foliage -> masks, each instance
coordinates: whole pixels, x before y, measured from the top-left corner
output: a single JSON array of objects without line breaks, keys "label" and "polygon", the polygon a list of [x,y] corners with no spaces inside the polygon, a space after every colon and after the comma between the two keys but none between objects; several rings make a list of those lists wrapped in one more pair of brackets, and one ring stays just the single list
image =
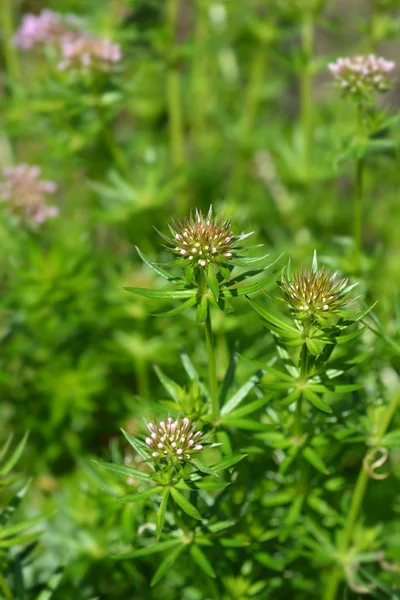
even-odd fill
[{"label": "foliage", "polygon": [[17,1],[0,2],[0,240],[2,245],[0,319],[0,597],[9,600],[124,598],[182,600],[292,598],[296,600],[370,597],[391,600],[400,597],[399,448],[400,270],[398,180],[399,141],[397,47],[400,22],[399,0],[366,0],[343,7],[332,0],[217,0]]}]

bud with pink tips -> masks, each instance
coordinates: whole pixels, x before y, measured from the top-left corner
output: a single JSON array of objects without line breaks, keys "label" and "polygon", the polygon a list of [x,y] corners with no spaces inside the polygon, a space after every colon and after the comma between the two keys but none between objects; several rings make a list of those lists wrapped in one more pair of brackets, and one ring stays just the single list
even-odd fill
[{"label": "bud with pink tips", "polygon": [[203,434],[203,431],[196,431],[196,426],[192,424],[189,418],[185,417],[182,420],[179,416],[175,421],[171,416],[166,421],[162,421],[157,425],[149,423],[148,428],[151,433],[151,437],[147,437],[145,441],[148,446],[153,449],[152,457],[156,459],[169,458],[174,457],[180,460],[189,460],[192,454],[202,450],[203,446],[199,443]]}]

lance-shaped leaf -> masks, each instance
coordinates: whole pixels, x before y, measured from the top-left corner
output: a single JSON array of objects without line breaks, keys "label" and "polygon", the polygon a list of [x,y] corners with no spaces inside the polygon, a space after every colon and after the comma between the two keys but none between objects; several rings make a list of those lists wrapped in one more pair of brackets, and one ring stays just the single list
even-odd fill
[{"label": "lance-shaped leaf", "polygon": [[322,411],[328,413],[332,413],[332,408],[331,410],[330,406],[323,402],[319,396],[314,392],[306,387],[304,388],[303,389],[303,393],[307,400],[317,408]]},{"label": "lance-shaped leaf", "polygon": [[182,281],[182,279],[177,277],[172,276],[169,272],[162,268],[162,266],[152,261],[136,246],[135,247],[138,253],[143,262],[147,264],[155,273],[161,276],[171,282]]},{"label": "lance-shaped leaf", "polygon": [[251,377],[228,401],[221,409],[221,415],[226,415],[233,411],[259,382],[263,374],[263,370],[259,370],[258,372]]},{"label": "lance-shaped leaf", "polygon": [[175,562],[184,549],[186,545],[181,544],[177,547],[169,552],[156,571],[151,581],[151,585],[152,587],[158,583],[167,573]]},{"label": "lance-shaped leaf", "polygon": [[146,444],[137,439],[122,428],[121,429],[122,433],[128,442],[139,455],[142,459],[146,461],[150,459],[150,454],[147,448]]},{"label": "lance-shaped leaf", "polygon": [[142,548],[136,549],[120,555],[114,555],[112,558],[116,560],[122,560],[126,559],[137,558],[150,555],[161,552],[165,550],[169,550],[178,546],[182,546],[182,542],[178,539],[174,539],[172,540],[168,540],[163,542],[159,542]]},{"label": "lance-shaped leaf", "polygon": [[124,476],[124,478],[128,477],[132,477],[144,480],[150,479],[150,474],[129,466],[104,461],[100,460],[93,460],[93,462],[108,470],[118,474]]},{"label": "lance-shaped leaf", "polygon": [[179,404],[184,394],[184,390],[174,381],[165,375],[159,367],[155,365],[154,369],[160,381],[167,392],[174,401]]},{"label": "lance-shaped leaf", "polygon": [[197,299],[195,296],[190,298],[183,303],[172,309],[165,311],[157,313],[152,313],[151,316],[158,317],[172,317],[182,313],[190,308],[194,307],[197,303]]},{"label": "lance-shaped leaf", "polygon": [[197,295],[197,289],[170,290],[161,290],[144,288],[130,287],[123,287],[124,290],[134,294],[150,298],[159,299],[181,299],[190,298]]},{"label": "lance-shaped leaf", "polygon": [[217,473],[217,472],[228,469],[242,460],[248,455],[246,454],[240,454],[236,453],[225,457],[220,461],[214,465],[212,466],[212,470]]},{"label": "lance-shaped leaf", "polygon": [[[0,469],[0,476],[7,475],[18,461],[24,450],[29,434],[29,432],[27,432],[6,462]],[[6,447],[8,447],[7,444],[6,442]]]},{"label": "lance-shaped leaf", "polygon": [[303,450],[302,454],[313,467],[325,475],[329,474],[329,471],[320,457],[309,445]]},{"label": "lance-shaped leaf", "polygon": [[166,510],[170,493],[169,488],[165,488],[162,494],[162,500],[156,515],[156,536],[158,540],[160,538],[164,522]]},{"label": "lance-shaped leaf", "polygon": [[202,517],[197,508],[190,503],[176,488],[171,488],[171,494],[176,503],[177,503],[184,512],[193,518],[198,520],[202,520]]},{"label": "lance-shaped leaf", "polygon": [[254,292],[258,291],[264,288],[272,282],[276,278],[276,273],[267,279],[252,283],[245,286],[229,288],[222,287],[220,291],[221,295],[225,298],[230,298],[234,297],[247,295]]},{"label": "lance-shaped leaf", "polygon": [[204,573],[210,577],[215,578],[216,576],[215,572],[208,559],[198,545],[192,544],[190,547],[190,553],[192,557],[197,564]]},{"label": "lance-shaped leaf", "polygon": [[117,497],[116,500],[122,503],[135,503],[160,493],[163,491],[163,486],[156,486],[150,489],[134,494],[129,494]]}]

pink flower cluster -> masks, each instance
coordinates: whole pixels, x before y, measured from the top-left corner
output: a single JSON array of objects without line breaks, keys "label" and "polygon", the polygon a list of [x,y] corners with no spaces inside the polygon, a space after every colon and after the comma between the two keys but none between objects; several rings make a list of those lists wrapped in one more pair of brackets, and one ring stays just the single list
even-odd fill
[{"label": "pink flower cluster", "polygon": [[50,206],[46,205],[44,198],[46,194],[53,194],[57,190],[57,186],[54,182],[39,179],[41,171],[38,166],[32,166],[25,164],[21,164],[17,166],[5,168],[3,172],[5,179],[0,185],[0,201],[6,203],[8,212],[35,224],[40,225],[48,219],[58,216],[60,210],[55,206]]},{"label": "pink flower cluster", "polygon": [[387,90],[390,86],[390,79],[388,75],[395,67],[395,63],[369,53],[367,56],[359,55],[352,57],[342,58],[338,58],[336,62],[328,64],[328,68],[338,82],[345,93],[364,95],[374,91],[383,92]]},{"label": "pink flower cluster", "polygon": [[155,458],[162,458],[175,457],[180,460],[189,459],[192,453],[200,451],[203,447],[199,442],[203,434],[203,431],[196,431],[195,426],[191,424],[190,419],[186,417],[182,419],[178,418],[175,421],[172,417],[168,417],[167,422],[161,421],[157,426],[149,422],[148,427],[151,436],[146,438],[146,444],[153,449],[152,456]]},{"label": "pink flower cluster", "polygon": [[14,36],[14,44],[24,50],[29,50],[42,44],[51,44],[58,50],[61,57],[58,67],[60,70],[75,69],[96,70],[106,71],[110,69],[112,65],[120,61],[122,56],[120,46],[106,38],[96,37],[85,31],[80,31],[77,26],[79,22],[77,18],[71,15],[65,16],[50,10],[43,10],[39,15],[29,14],[24,15],[21,25]]},{"label": "pink flower cluster", "polygon": [[79,68],[90,69],[94,67],[104,71],[108,70],[112,64],[120,61],[122,56],[119,44],[112,43],[108,38],[98,38],[87,35],[76,36],[66,37],[61,41],[61,50],[63,59],[57,67],[61,70],[65,70],[74,67]]},{"label": "pink flower cluster", "polygon": [[38,15],[28,13],[23,16],[22,22],[14,37],[14,42],[16,46],[25,50],[29,50],[41,44],[48,43],[55,43],[61,36],[65,35],[68,30],[63,24],[61,15],[46,8]]}]

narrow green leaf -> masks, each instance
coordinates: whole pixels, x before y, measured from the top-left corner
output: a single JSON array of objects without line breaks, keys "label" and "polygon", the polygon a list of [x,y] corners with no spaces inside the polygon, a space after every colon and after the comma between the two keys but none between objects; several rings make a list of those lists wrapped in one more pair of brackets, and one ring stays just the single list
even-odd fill
[{"label": "narrow green leaf", "polygon": [[385,435],[382,441],[382,445],[387,448],[400,449],[400,430],[395,430],[397,431],[392,431]]},{"label": "narrow green leaf", "polygon": [[155,366],[154,369],[160,381],[167,392],[174,401],[179,404],[181,400],[184,395],[184,391],[178,384],[163,373],[161,369],[157,366]]},{"label": "narrow green leaf", "polygon": [[200,471],[207,474],[214,475],[215,475],[215,473],[213,469],[209,467],[204,462],[197,458],[195,459],[192,457],[190,457],[190,461],[189,462],[193,465]]},{"label": "narrow green leaf", "polygon": [[224,403],[228,392],[231,387],[235,377],[236,368],[238,359],[238,355],[236,351],[233,351],[231,354],[230,360],[227,371],[226,371],[219,396],[219,403],[221,407]]},{"label": "narrow green leaf", "polygon": [[62,569],[58,570],[49,577],[46,582],[46,589],[42,590],[37,597],[36,600],[50,600],[53,596],[53,592],[55,592],[62,578],[63,574]]},{"label": "narrow green leaf", "polygon": [[156,571],[151,581],[151,587],[155,586],[167,573],[184,549],[185,545],[180,544],[179,546],[170,552],[169,552]]},{"label": "narrow green leaf", "polygon": [[228,298],[246,295],[260,290],[264,288],[270,284],[275,279],[276,275],[275,274],[265,280],[259,281],[248,285],[235,288],[225,288],[221,289],[221,294],[224,298]]},{"label": "narrow green leaf", "polygon": [[171,494],[173,498],[183,511],[193,518],[198,520],[202,520],[202,517],[199,512],[180,492],[175,488],[171,488]]},{"label": "narrow green leaf", "polygon": [[132,477],[144,480],[150,479],[150,474],[129,466],[108,462],[96,459],[93,462],[108,470],[124,476],[125,477]]},{"label": "narrow green leaf", "polygon": [[29,432],[27,432],[22,439],[12,454],[0,470],[0,476],[3,476],[9,473],[10,471],[18,461],[24,450],[29,434]]},{"label": "narrow green leaf", "polygon": [[12,440],[13,438],[13,434],[10,434],[8,438],[5,443],[0,452],[0,463],[1,463],[7,454],[8,451],[11,445]]},{"label": "narrow green leaf", "polygon": [[128,442],[133,448],[141,457],[144,460],[149,460],[150,456],[150,454],[145,444],[127,432],[122,428],[121,429],[121,430],[124,436]]},{"label": "narrow green leaf", "polygon": [[225,423],[229,423],[230,419],[237,419],[252,413],[258,410],[271,401],[274,395],[272,391],[270,394],[267,394],[241,407],[236,409],[227,415],[222,417],[221,422]]},{"label": "narrow green leaf", "polygon": [[260,370],[255,374],[237,391],[221,409],[221,415],[225,415],[233,411],[259,382],[263,374],[263,370]]},{"label": "narrow green leaf", "polygon": [[208,297],[207,295],[203,295],[198,302],[197,306],[196,315],[196,322],[198,323],[202,323],[206,320],[207,316],[208,306]]},{"label": "narrow green leaf", "polygon": [[[226,482],[216,479],[210,477],[206,477],[197,481],[186,481],[181,480],[175,487],[179,489],[186,490],[205,490],[210,491],[223,489],[231,485],[231,482]],[[215,476],[215,475],[211,470],[211,473]]]},{"label": "narrow green leaf", "polygon": [[299,335],[299,331],[291,325],[271,313],[266,309],[248,298],[249,303],[264,320],[273,325],[277,327],[278,329],[296,336],[297,338]]},{"label": "narrow green leaf", "polygon": [[9,548],[14,547],[20,545],[25,545],[30,543],[38,539],[42,535],[43,531],[38,531],[33,533],[18,537],[14,537],[9,540],[0,540],[0,548]]},{"label": "narrow green leaf", "polygon": [[5,507],[0,511],[0,525],[4,527],[10,518],[14,513],[20,504],[30,486],[31,480],[29,480],[9,501]]},{"label": "narrow green leaf", "polygon": [[159,493],[163,491],[163,486],[156,486],[149,489],[135,494],[131,494],[120,496],[115,498],[117,502],[126,503],[134,503],[142,500]]},{"label": "narrow green leaf", "polygon": [[309,445],[301,452],[306,459],[312,466],[323,474],[328,475],[329,471],[320,457]]},{"label": "narrow green leaf", "polygon": [[182,545],[180,539],[174,539],[163,542],[159,542],[154,544],[125,553],[121,555],[114,555],[112,558],[116,560],[121,560],[133,558],[137,558],[150,555],[164,551]]},{"label": "narrow green leaf", "polygon": [[191,297],[183,303],[174,308],[170,310],[157,313],[151,313],[151,316],[156,317],[172,317],[177,315],[183,312],[196,305],[197,299],[196,297]]},{"label": "narrow green leaf", "polygon": [[32,527],[43,521],[43,515],[39,515],[39,516],[19,522],[16,524],[4,529],[0,529],[0,540],[4,538],[8,538],[24,530]]},{"label": "narrow green leaf", "polygon": [[247,454],[237,454],[237,453],[225,457],[220,461],[216,464],[212,466],[213,471],[216,472],[223,470],[228,469],[234,465],[239,462],[247,456]]},{"label": "narrow green leaf", "polygon": [[170,490],[167,488],[165,488],[162,494],[162,500],[156,515],[156,536],[158,540],[160,538],[164,522],[166,510],[170,493]]},{"label": "narrow green leaf", "polygon": [[197,545],[193,544],[190,547],[190,553],[192,557],[197,564],[204,573],[211,577],[215,579],[216,575],[209,561],[201,549]]},{"label": "narrow green leaf", "polygon": [[271,429],[274,426],[250,419],[240,418],[235,419],[230,417],[227,421],[225,421],[226,425],[240,429],[251,431],[259,431],[263,432]]},{"label": "narrow green leaf", "polygon": [[164,269],[156,263],[155,263],[148,258],[136,245],[135,247],[139,256],[142,260],[144,262],[156,273],[171,282],[178,280],[178,278],[176,277],[171,276],[171,274]]},{"label": "narrow green leaf", "polygon": [[219,283],[215,272],[212,264],[209,264],[207,270],[206,274],[206,278],[209,288],[210,288],[215,299],[218,303],[219,295]]},{"label": "narrow green leaf", "polygon": [[311,390],[307,388],[303,388],[303,393],[307,400],[312,403],[315,407],[324,412],[328,413],[332,413],[332,408],[331,410],[330,406],[323,402],[319,396]]},{"label": "narrow green leaf", "polygon": [[150,298],[161,299],[176,299],[189,298],[195,296],[198,291],[194,289],[174,290],[160,290],[143,288],[129,287],[123,287],[124,290],[134,294]]}]

